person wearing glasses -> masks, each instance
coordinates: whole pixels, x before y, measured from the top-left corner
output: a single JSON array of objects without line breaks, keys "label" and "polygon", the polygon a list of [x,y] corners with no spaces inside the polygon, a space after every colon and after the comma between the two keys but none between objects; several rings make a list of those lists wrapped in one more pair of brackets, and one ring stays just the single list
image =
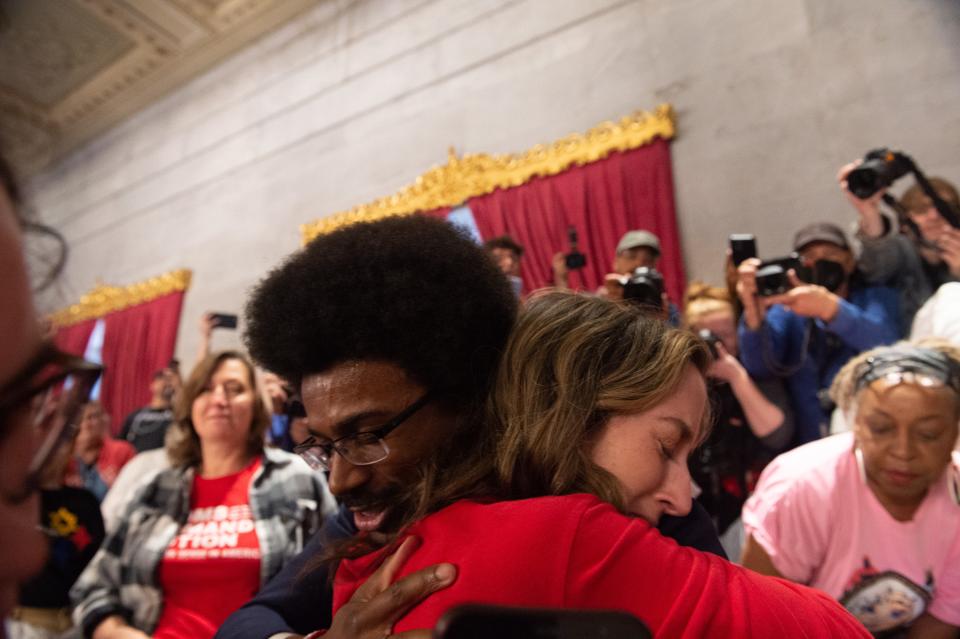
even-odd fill
[{"label": "person wearing glasses", "polygon": [[685,516],[692,508],[688,455],[705,437],[711,419],[704,375],[711,360],[704,343],[690,332],[673,329],[630,304],[566,292],[554,292],[528,300],[509,339],[490,397],[486,422],[471,431],[471,439],[435,469],[446,480],[407,488],[418,496],[417,508],[394,534],[382,539],[366,538],[330,558],[340,560],[334,583],[334,610],[346,604],[377,566],[387,548],[416,546],[398,574],[402,576],[444,559],[456,562],[457,581],[418,604],[391,627],[396,636],[436,624],[443,614],[460,603],[626,611],[647,623],[654,637],[848,638],[869,636],[856,620],[830,598],[806,587],[757,575],[712,554],[680,546],[655,530],[663,516]]},{"label": "person wearing glasses", "polygon": [[211,355],[195,367],[181,394],[165,447],[172,466],[160,472],[137,492],[118,523],[70,593],[76,605],[74,616],[86,636],[98,639],[151,636],[157,639],[194,639],[212,636],[224,619],[259,590],[297,552],[318,527],[322,516],[333,511],[334,505],[322,477],[294,455],[263,445],[270,419],[249,360],[239,352],[225,351]]},{"label": "person wearing glasses", "polygon": [[764,471],[755,492],[743,509],[743,522],[748,536],[742,564],[761,573],[782,577],[823,590],[850,610],[875,636],[936,639],[957,637],[960,632],[960,453],[954,451],[960,420],[960,347],[934,339],[873,349],[853,359],[839,372],[830,392],[854,430],[802,446],[775,459]]},{"label": "person wearing glasses", "polygon": [[368,599],[361,594],[335,627],[331,627],[331,594],[323,557],[357,534],[379,536],[392,531],[414,505],[397,497],[430,468],[432,458],[456,454],[462,434],[474,424],[516,313],[517,301],[508,282],[481,248],[444,221],[416,215],[351,226],[318,238],[292,256],[259,284],[247,305],[245,341],[254,360],[298,389],[306,412],[309,437],[295,449],[320,472],[327,472],[330,489],[341,505],[337,516],[330,518],[302,554],[246,606],[224,623],[217,636],[229,639],[295,635],[329,628],[328,637],[382,637],[399,601],[411,602],[450,582],[450,575],[430,568],[388,591],[389,583],[371,583]]},{"label": "person wearing glasses", "polygon": [[[897,290],[900,296],[900,333],[905,335],[909,334],[913,318],[925,301],[944,283],[960,281],[960,229],[954,229],[939,213],[930,199],[916,183],[905,191],[899,201],[913,227],[901,227],[901,223],[891,215],[884,214],[879,205],[887,190],[882,189],[869,198],[859,199],[848,188],[847,177],[862,161],[857,161],[843,166],[838,173],[837,180],[848,202],[858,213],[854,238],[860,245],[858,269],[868,283],[889,285]],[[935,192],[960,216],[960,194],[954,184],[944,178],[930,177],[929,181]]]},{"label": "person wearing glasses", "polygon": [[[54,241],[57,248],[42,256],[48,268],[34,278],[33,289],[41,290],[53,282],[65,263],[66,247],[61,237],[50,228],[28,219],[17,210],[20,200],[18,188],[8,164],[0,157],[0,319],[0,523],[0,637],[4,632],[2,623],[18,600],[18,585],[43,568],[47,552],[47,542],[39,527],[41,478],[60,452],[69,444],[75,431],[77,414],[99,372],[99,367],[63,353],[44,341],[32,299],[31,284],[24,258],[24,239],[27,234]],[[62,390],[68,376],[74,380],[68,389]]]},{"label": "person wearing glasses", "polygon": [[[246,606],[229,618],[217,635],[224,639],[286,638],[328,628],[325,637],[383,638],[395,619],[422,598],[452,583],[452,565],[443,563],[420,570],[391,585],[390,576],[403,557],[398,555],[332,619],[332,595],[324,558],[355,535],[375,537],[391,534],[416,505],[417,495],[409,489],[420,480],[442,484],[452,477],[434,472],[448,459],[462,454],[477,423],[517,311],[517,301],[509,284],[481,248],[444,221],[416,215],[353,225],[318,238],[290,258],[257,286],[246,308],[247,343],[254,358],[300,390],[311,438],[297,449],[318,469],[328,471],[331,490],[341,503],[340,512],[292,563]],[[723,552],[705,512],[700,520],[671,522],[673,535],[687,543],[701,543]],[[411,637],[430,637],[429,628]]]}]

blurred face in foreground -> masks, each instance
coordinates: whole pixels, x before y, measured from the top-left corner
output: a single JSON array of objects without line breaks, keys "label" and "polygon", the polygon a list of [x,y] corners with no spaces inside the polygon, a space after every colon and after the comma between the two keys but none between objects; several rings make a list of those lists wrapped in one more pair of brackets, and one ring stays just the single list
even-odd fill
[{"label": "blurred face in foreground", "polygon": [[[35,493],[24,497],[23,488],[36,443],[29,416],[30,405],[14,406],[0,415],[0,536],[0,619],[16,604],[18,582],[25,580],[41,567],[45,558],[46,543],[37,528],[39,522],[38,497]],[[40,332],[35,316],[23,256],[21,239],[11,203],[6,192],[0,187],[0,394],[25,366],[40,348]]]}]

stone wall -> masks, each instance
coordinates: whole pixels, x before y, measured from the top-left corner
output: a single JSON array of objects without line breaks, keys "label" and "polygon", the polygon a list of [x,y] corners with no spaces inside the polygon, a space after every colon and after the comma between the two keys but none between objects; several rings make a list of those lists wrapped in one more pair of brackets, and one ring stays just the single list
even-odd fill
[{"label": "stone wall", "polygon": [[[97,280],[127,284],[182,266],[195,271],[185,308],[177,355],[193,362],[197,319],[204,310],[238,311],[250,286],[299,243],[298,224],[392,193],[433,164],[445,162],[448,146],[462,152],[517,152],[664,101],[672,102],[678,114],[678,135],[673,146],[678,213],[689,276],[718,282],[727,233],[754,231],[764,255],[786,252],[794,228],[814,219],[852,220],[833,180],[838,166],[877,145],[907,149],[929,171],[960,182],[960,3],[950,0],[554,0],[325,0],[312,10],[137,115],[36,178],[30,184],[36,210],[67,235],[73,254],[57,295],[44,299],[47,308],[75,300]],[[215,347],[234,345],[235,336],[218,334]]]}]

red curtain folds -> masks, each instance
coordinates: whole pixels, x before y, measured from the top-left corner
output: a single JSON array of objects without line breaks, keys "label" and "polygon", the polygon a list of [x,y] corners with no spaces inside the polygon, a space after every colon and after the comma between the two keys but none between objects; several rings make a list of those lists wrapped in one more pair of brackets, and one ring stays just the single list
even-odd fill
[{"label": "red curtain folds", "polygon": [[90,336],[96,324],[97,319],[90,319],[68,326],[60,328],[54,336],[54,342],[58,349],[66,353],[79,356],[84,356]]},{"label": "red curtain folds", "polygon": [[134,410],[147,404],[150,399],[149,385],[154,372],[166,366],[172,357],[174,352],[184,292],[175,292],[135,306],[105,316],[105,335],[102,353],[102,359],[105,369],[101,391],[101,401],[111,417],[114,435],[118,433],[126,416]]},{"label": "red curtain folds", "polygon": [[519,187],[498,190],[468,202],[482,236],[487,239],[507,233],[525,247],[522,275],[526,292],[553,284],[551,261],[555,252],[568,252],[567,229],[572,224],[578,231],[580,251],[587,255],[587,266],[579,272],[570,273],[571,287],[592,290],[599,286],[605,274],[610,272],[617,242],[624,233],[633,229],[647,229],[661,238],[662,254],[658,267],[664,277],[667,291],[674,303],[681,303],[685,282],[685,274],[676,220],[670,152],[667,141],[657,139],[652,143],[628,152],[616,152],[604,159],[581,166],[575,166],[555,176],[534,179]]}]

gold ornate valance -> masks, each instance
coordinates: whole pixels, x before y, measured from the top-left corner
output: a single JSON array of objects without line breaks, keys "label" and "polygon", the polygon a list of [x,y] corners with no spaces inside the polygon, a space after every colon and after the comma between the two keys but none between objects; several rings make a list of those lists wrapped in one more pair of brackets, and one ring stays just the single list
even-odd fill
[{"label": "gold ornate valance", "polygon": [[51,314],[50,318],[55,327],[64,327],[87,320],[102,317],[113,312],[152,300],[171,293],[188,290],[191,281],[192,271],[185,269],[173,271],[138,283],[125,286],[116,286],[100,283],[81,297],[78,303]]},{"label": "gold ornate valance", "polygon": [[432,168],[395,194],[349,210],[302,225],[301,232],[304,243],[349,224],[461,204],[470,198],[487,194],[498,188],[507,188],[522,185],[534,177],[555,175],[574,165],[582,165],[602,159],[612,152],[631,150],[649,143],[655,138],[670,139],[675,135],[675,116],[671,104],[661,104],[654,112],[638,111],[615,122],[604,122],[583,134],[572,134],[547,146],[538,145],[523,153],[502,155],[473,154],[458,158],[451,149],[446,165]]}]

